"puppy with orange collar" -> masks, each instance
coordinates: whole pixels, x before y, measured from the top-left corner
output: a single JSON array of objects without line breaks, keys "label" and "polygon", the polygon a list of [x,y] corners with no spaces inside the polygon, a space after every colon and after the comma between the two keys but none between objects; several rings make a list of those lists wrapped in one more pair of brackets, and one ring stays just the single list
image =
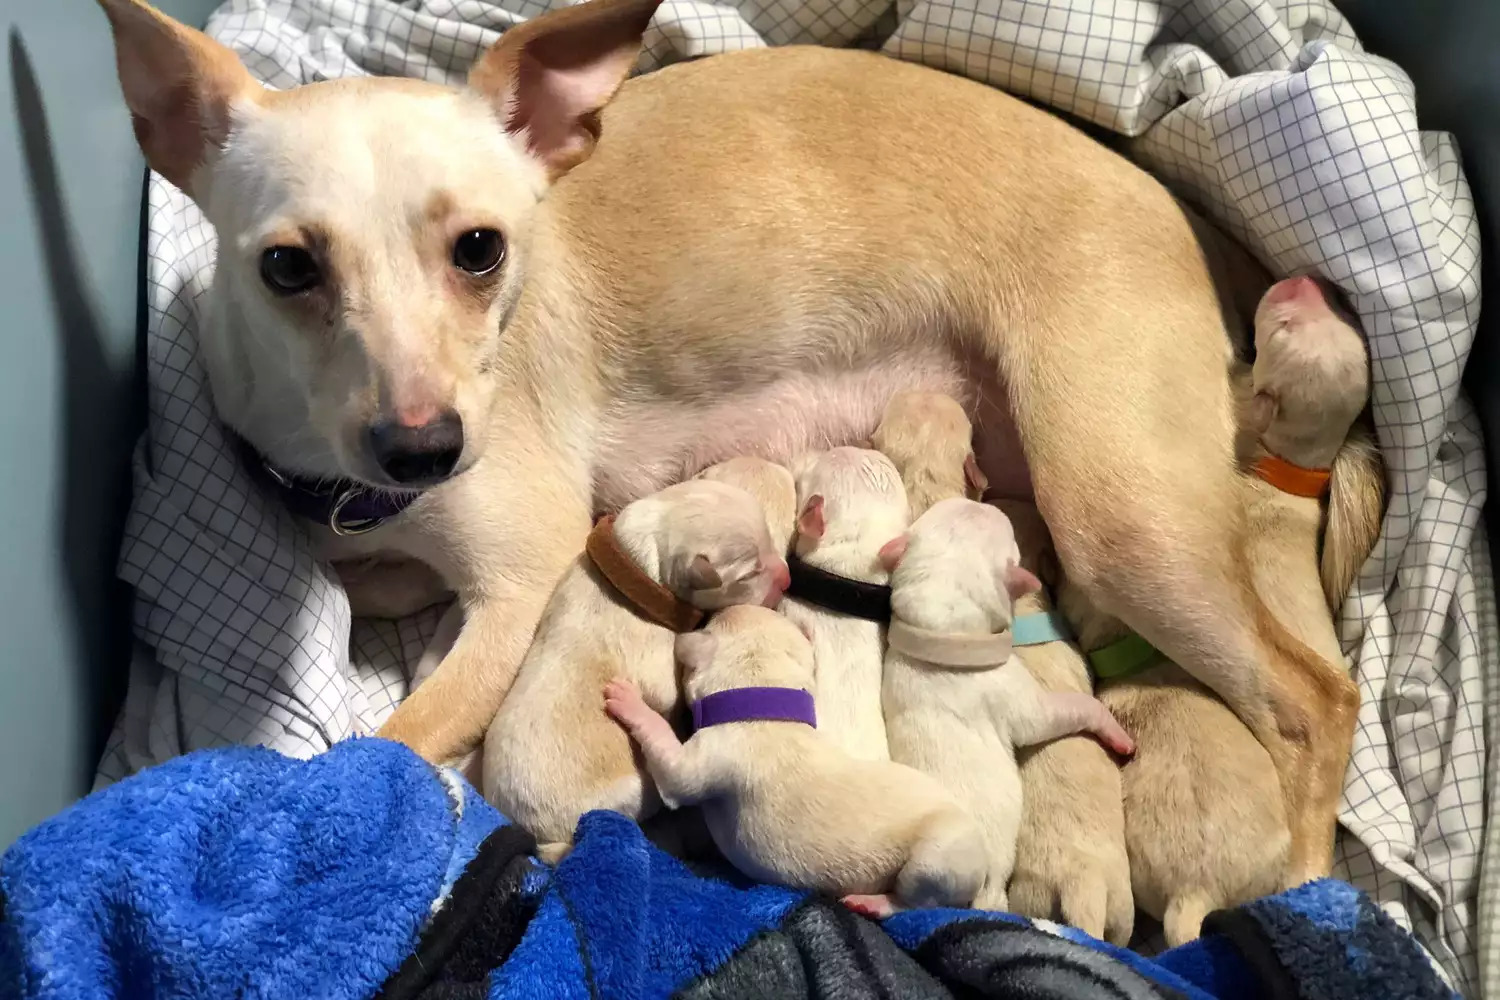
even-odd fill
[{"label": "puppy with orange collar", "polygon": [[[1278,890],[1290,845],[1288,818],[1269,753],[1220,699],[1112,617],[1099,611],[1077,587],[1064,581],[1059,598],[1099,678],[1099,697],[1137,738],[1139,753],[1122,773],[1126,838],[1135,903],[1161,921],[1169,947],[1197,938],[1205,914]],[[1316,572],[1321,496],[1327,488],[1329,468],[1369,395],[1368,357],[1363,337],[1311,278],[1279,281],[1264,297],[1256,316],[1256,360],[1250,374],[1246,426],[1257,438],[1249,570],[1268,587],[1279,580],[1275,609],[1289,619],[1329,617]]]}]

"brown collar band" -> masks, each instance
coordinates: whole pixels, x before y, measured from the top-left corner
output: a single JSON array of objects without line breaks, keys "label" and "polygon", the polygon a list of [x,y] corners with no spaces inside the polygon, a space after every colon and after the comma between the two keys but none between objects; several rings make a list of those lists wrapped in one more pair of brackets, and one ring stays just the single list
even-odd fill
[{"label": "brown collar band", "polygon": [[938,666],[965,669],[986,669],[1003,665],[1010,657],[1012,649],[1012,636],[1009,630],[998,633],[942,633],[916,627],[898,619],[892,619],[886,637],[890,648],[911,658]]},{"label": "brown collar band", "polygon": [[685,601],[647,575],[621,547],[614,533],[614,515],[607,515],[597,522],[588,537],[584,550],[597,569],[639,616],[678,633],[693,631],[701,625],[705,617],[704,612]]},{"label": "brown collar band", "polygon": [[1330,469],[1311,469],[1300,466],[1274,455],[1267,454],[1254,463],[1254,472],[1256,476],[1280,491],[1296,496],[1313,499],[1320,498],[1329,485]]}]

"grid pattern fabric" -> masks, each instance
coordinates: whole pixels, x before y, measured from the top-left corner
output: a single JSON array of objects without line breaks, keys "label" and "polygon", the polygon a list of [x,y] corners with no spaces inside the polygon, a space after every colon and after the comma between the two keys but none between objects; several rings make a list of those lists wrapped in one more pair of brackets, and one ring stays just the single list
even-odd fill
[{"label": "grid pattern fabric", "polygon": [[[1277,275],[1315,268],[1347,292],[1368,334],[1374,370],[1373,407],[1394,491],[1380,541],[1340,616],[1340,630],[1364,700],[1341,816],[1338,871],[1374,895],[1397,920],[1415,930],[1448,978],[1467,995],[1500,995],[1500,949],[1479,949],[1480,918],[1500,905],[1500,870],[1480,885],[1481,848],[1500,831],[1486,824],[1486,787],[1500,791],[1485,739],[1485,691],[1499,709],[1493,580],[1480,524],[1486,477],[1477,418],[1459,391],[1479,309],[1479,228],[1452,137],[1418,129],[1411,81],[1393,64],[1366,53],[1335,9],[1321,0],[996,0],[666,0],[649,31],[640,71],[696,56],[767,44],[854,44],[958,73],[1040,102],[1119,135],[1126,150],[1253,250]],[[149,427],[135,460],[135,497],[118,570],[135,589],[135,623],[140,645],[129,698],[99,771],[100,785],[178,752],[225,743],[260,742],[301,757],[378,726],[408,689],[409,671],[436,626],[436,610],[399,623],[353,621],[337,579],[315,559],[292,517],[255,489],[215,419],[195,343],[200,307],[213,271],[214,235],[190,200],[157,176],[149,186]],[[237,51],[256,76],[276,88],[351,74],[398,74],[454,84],[500,31],[550,6],[527,0],[230,0],[212,16],[207,30]]]}]

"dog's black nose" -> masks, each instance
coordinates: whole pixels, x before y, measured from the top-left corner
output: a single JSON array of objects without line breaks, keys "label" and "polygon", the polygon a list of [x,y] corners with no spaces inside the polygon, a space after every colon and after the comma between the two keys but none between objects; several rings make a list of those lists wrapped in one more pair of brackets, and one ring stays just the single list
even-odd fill
[{"label": "dog's black nose", "polygon": [[452,473],[460,458],[464,442],[462,420],[456,412],[449,411],[427,423],[412,427],[389,419],[371,425],[369,433],[374,453],[381,468],[397,483],[414,486],[440,481]]}]

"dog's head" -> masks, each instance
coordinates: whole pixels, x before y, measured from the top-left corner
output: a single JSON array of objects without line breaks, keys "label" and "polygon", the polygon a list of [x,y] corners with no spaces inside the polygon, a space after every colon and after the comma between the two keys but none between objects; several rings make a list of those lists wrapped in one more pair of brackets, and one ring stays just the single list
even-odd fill
[{"label": "dog's head", "polygon": [[462,90],[400,79],[338,79],[274,93],[257,84],[230,50],[135,0],[100,0],[114,31],[120,81],[148,165],[192,197],[218,232],[218,263],[202,347],[220,414],[276,460],[308,474],[347,476],[384,486],[425,486],[462,470],[479,457],[494,390],[489,374],[503,350],[503,329],[519,296],[536,206],[551,182],[589,155],[599,134],[599,113],[634,66],[645,29],[660,0],[601,0],[559,10],[508,30],[475,66]]},{"label": "dog's head", "polygon": [[1023,567],[1012,523],[999,508],[963,498],[947,498],[938,502],[912,524],[909,530],[881,547],[880,558],[891,574],[893,615],[911,624],[939,631],[998,631],[1011,625],[1014,601],[1041,588],[1038,579]]}]

